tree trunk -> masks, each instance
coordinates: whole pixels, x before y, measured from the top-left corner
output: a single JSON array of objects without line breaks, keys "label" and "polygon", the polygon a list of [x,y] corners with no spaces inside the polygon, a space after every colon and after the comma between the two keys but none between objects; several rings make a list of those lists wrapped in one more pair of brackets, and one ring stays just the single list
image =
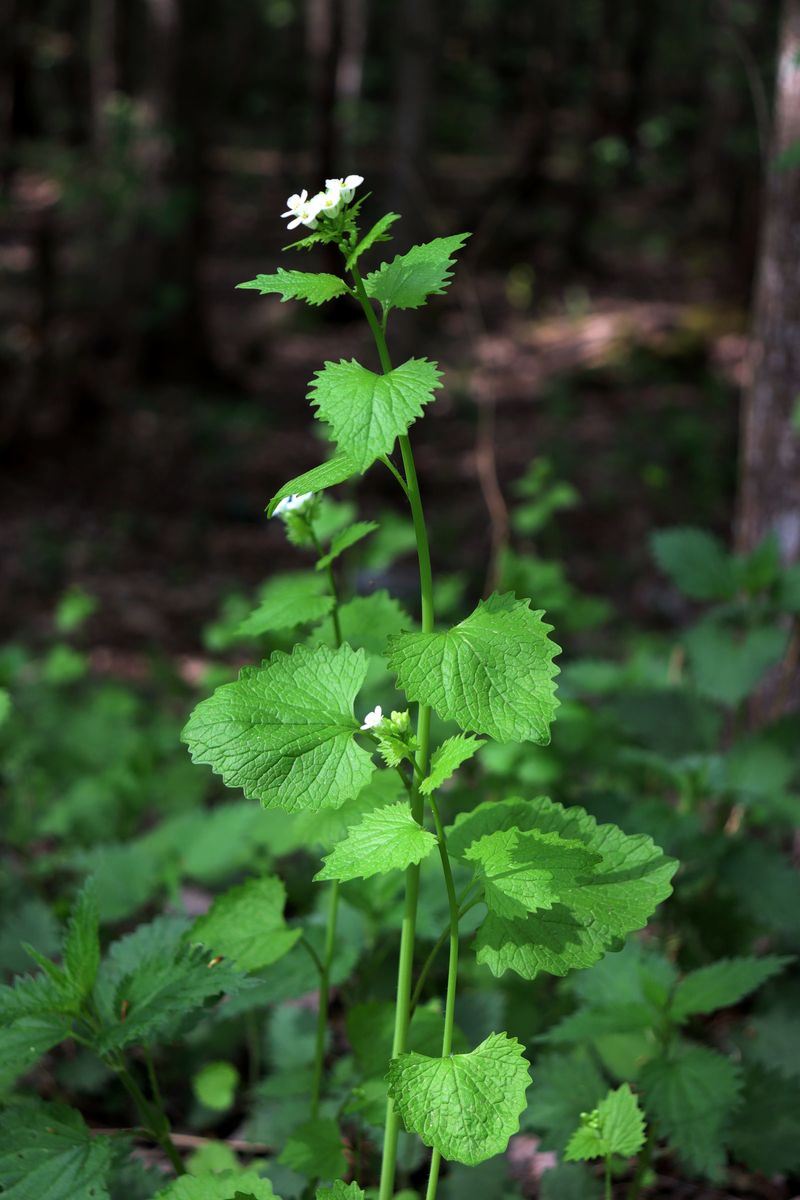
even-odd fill
[{"label": "tree trunk", "polygon": [[791,150],[796,160],[800,135],[800,0],[784,0],[775,95],[773,141],[764,200],[759,268],[754,313],[754,366],[752,382],[744,398],[741,423],[740,487],[737,538],[741,550],[751,550],[770,532],[777,537],[783,561],[790,564],[800,559],[800,301],[800,167],[781,157]]}]

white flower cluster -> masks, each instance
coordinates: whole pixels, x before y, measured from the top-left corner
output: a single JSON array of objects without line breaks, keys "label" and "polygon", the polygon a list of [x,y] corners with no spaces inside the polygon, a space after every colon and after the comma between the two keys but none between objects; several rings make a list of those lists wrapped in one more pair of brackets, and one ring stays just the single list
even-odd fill
[{"label": "white flower cluster", "polygon": [[381,705],[377,705],[375,709],[367,714],[361,727],[361,731],[368,731],[380,727],[383,723],[384,719]]},{"label": "white flower cluster", "polygon": [[287,211],[282,214],[282,218],[292,218],[287,226],[290,231],[301,224],[312,230],[316,228],[320,217],[335,217],[342,207],[351,201],[356,190],[364,181],[360,175],[350,175],[343,179],[327,179],[325,189],[310,198],[305,188],[301,193],[290,196],[287,201]]},{"label": "white flower cluster", "polygon": [[292,512],[301,510],[307,506],[314,498],[314,493],[307,493],[303,494],[292,494],[283,498],[276,506],[272,515],[284,517]]}]

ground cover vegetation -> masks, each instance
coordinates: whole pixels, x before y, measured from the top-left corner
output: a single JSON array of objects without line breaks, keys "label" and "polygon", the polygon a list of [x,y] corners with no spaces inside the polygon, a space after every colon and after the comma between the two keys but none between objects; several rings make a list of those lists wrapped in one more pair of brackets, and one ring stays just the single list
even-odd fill
[{"label": "ground cover vegetation", "polygon": [[[662,528],[651,537],[650,555],[687,620],[674,632],[631,630],[531,543],[580,498],[542,459],[521,480],[495,588],[476,600],[458,575],[438,576],[410,440],[441,386],[441,371],[426,356],[392,357],[392,314],[432,304],[448,289],[468,234],[436,237],[379,260],[399,227],[396,213],[375,217],[363,178],[351,175],[289,198],[286,217],[299,234],[287,265],[243,283],[255,303],[349,304],[359,309],[374,342],[370,360],[327,362],[311,378],[308,397],[322,433],[311,468],[279,489],[267,505],[298,558],[292,571],[270,573],[255,596],[231,598],[206,634],[211,654],[194,685],[160,663],[140,688],[97,679],[80,647],[96,602],[79,589],[62,597],[46,645],[8,644],[0,657],[0,711],[8,843],[0,936],[3,1129],[0,1139],[0,1185],[7,1196],[239,1200],[414,1196],[646,1197],[674,1175],[693,1186],[788,1188],[800,1169],[800,1042],[795,955],[800,934],[800,883],[790,860],[798,807],[797,716],[785,716],[800,580],[771,537],[737,555],[700,527]],[[359,507],[359,477],[382,471],[397,490],[406,519]],[[380,586],[411,546],[417,558],[418,598]],[[304,271],[303,252],[322,246],[336,251],[337,273]]]}]

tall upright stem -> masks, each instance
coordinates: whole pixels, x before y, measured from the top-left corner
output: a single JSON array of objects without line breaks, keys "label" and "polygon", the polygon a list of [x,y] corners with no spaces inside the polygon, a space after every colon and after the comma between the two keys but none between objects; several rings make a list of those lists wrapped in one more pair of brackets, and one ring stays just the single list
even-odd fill
[{"label": "tall upright stem", "polygon": [[[323,956],[321,961],[320,980],[311,1091],[310,1115],[313,1120],[318,1117],[321,1095],[330,992],[330,979],[336,940],[336,930],[339,896],[339,880],[333,880],[329,885],[328,908]],[[333,600],[332,619],[335,644],[338,650],[342,643],[342,637],[339,610],[339,596],[332,564],[328,563],[327,571],[330,591]],[[322,556],[322,547],[309,520],[309,527],[316,551]]]},{"label": "tall upright stem", "polygon": [[[430,795],[429,802],[433,815],[448,901],[449,915],[449,956],[442,1050],[442,1058],[446,1057],[452,1053],[459,954],[459,904],[456,894],[443,825],[434,796]],[[431,1159],[426,1200],[435,1200],[438,1183],[441,1155],[438,1149],[433,1149]]]},{"label": "tall upright stem", "polygon": [[[406,870],[405,901],[401,932],[392,1057],[405,1052],[411,1012],[411,994],[416,920],[419,886],[419,865],[412,865]],[[408,498],[414,527],[419,567],[421,607],[421,627],[423,632],[432,632],[434,627],[433,583],[427,530],[412,450],[407,435],[399,439]],[[410,792],[411,813],[417,822],[422,825],[425,801],[419,792],[419,780],[427,774],[430,746],[430,724],[431,714],[429,706],[419,704],[417,719],[417,766]],[[399,1119],[390,1098],[387,1104],[379,1200],[390,1200],[394,1193]],[[366,293],[358,268],[355,264],[351,269],[356,293],[372,332],[383,373],[390,373],[392,366],[384,330]]]}]

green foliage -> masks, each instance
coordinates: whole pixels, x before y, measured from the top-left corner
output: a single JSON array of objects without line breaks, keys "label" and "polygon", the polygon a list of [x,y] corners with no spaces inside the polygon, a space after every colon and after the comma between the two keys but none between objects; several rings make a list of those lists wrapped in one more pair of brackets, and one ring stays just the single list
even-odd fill
[{"label": "green foliage", "polygon": [[355,361],[326,362],[324,369],[315,374],[308,394],[319,418],[330,425],[336,442],[344,449],[358,472],[364,473],[377,458],[390,454],[398,437],[406,433],[412,423],[422,415],[424,406],[433,400],[435,390],[441,386],[436,365],[425,359],[411,359],[386,374],[376,374]]},{"label": "green foliage", "polygon": [[483,739],[470,735],[455,735],[442,743],[432,754],[429,773],[420,786],[420,792],[424,795],[430,795],[451,778],[462,764],[474,756],[483,743]]},{"label": "green foliage", "polygon": [[276,1200],[270,1181],[259,1176],[255,1169],[244,1171],[226,1171],[218,1173],[193,1176],[188,1174],[174,1180],[158,1193],[155,1200]]},{"label": "green foliage", "polygon": [[741,1104],[733,1119],[729,1139],[737,1158],[753,1170],[770,1175],[778,1173],[795,1173],[800,1167],[800,1082],[796,1079],[789,1080],[779,1073],[755,1067],[746,1072]]},{"label": "green foliage", "polygon": [[320,571],[325,569],[343,553],[363,539],[378,528],[378,523],[370,521],[356,523],[339,533],[333,538],[328,552],[319,559],[316,564],[316,570]]},{"label": "green foliage", "polygon": [[546,745],[550,739],[550,727],[558,703],[552,681],[558,670],[552,659],[559,649],[547,636],[552,627],[542,621],[542,613],[531,611],[528,600],[519,600],[511,594],[495,595],[480,603],[471,615],[447,632],[403,634],[390,639],[388,660],[391,669],[397,673],[398,683],[410,699],[430,705],[444,718],[456,721],[463,730],[489,734],[500,742],[530,740]]},{"label": "green foliage", "polygon": [[645,1138],[644,1119],[636,1098],[628,1085],[624,1084],[619,1088],[610,1092],[591,1113],[583,1114],[581,1125],[572,1136],[566,1148],[565,1157],[566,1161],[584,1161],[600,1158],[607,1159],[616,1154],[626,1157],[634,1155],[642,1148]]},{"label": "green foliage", "polygon": [[193,1079],[192,1084],[195,1095],[202,1104],[213,1110],[225,1111],[230,1108],[234,1101],[239,1078],[237,1070],[231,1063],[220,1061],[206,1064]]},{"label": "green foliage", "polygon": [[415,246],[404,254],[396,256],[392,261],[384,264],[365,278],[364,285],[367,295],[381,304],[384,313],[388,313],[392,308],[405,309],[417,308],[424,304],[429,296],[443,294],[451,281],[455,255],[463,246],[470,234],[458,234]]},{"label": "green foliage", "polygon": [[91,885],[87,885],[79,895],[71,914],[64,944],[64,970],[79,1004],[85,1000],[93,988],[100,962],[99,918],[95,894]]},{"label": "green foliage", "polygon": [[64,1105],[30,1101],[4,1111],[0,1136],[0,1188],[4,1196],[16,1200],[109,1200],[108,1182],[115,1146],[109,1137],[93,1135],[78,1112]]},{"label": "green foliage", "polygon": [[553,833],[540,834],[535,831],[521,833],[515,828],[490,833],[471,844],[464,854],[465,859],[474,864],[488,909],[500,917],[521,918],[542,909],[552,909],[568,891],[576,888],[601,860],[601,855],[591,853],[579,842],[570,842]]},{"label": "green foliage", "polygon": [[338,276],[324,273],[312,273],[278,268],[275,274],[260,274],[254,279],[237,285],[238,288],[257,290],[261,295],[278,294],[283,302],[293,299],[300,299],[313,306],[318,306],[334,298],[347,294],[349,290],[345,281]]},{"label": "green foliage", "polygon": [[690,528],[674,528],[657,532],[652,537],[651,543],[654,557],[659,566],[685,595],[697,600],[727,600],[735,593],[737,583],[736,574],[731,561],[718,539],[703,530]]},{"label": "green foliage", "polygon": [[734,1005],[784,968],[793,959],[779,956],[767,956],[760,958],[747,958],[722,960],[690,973],[678,983],[672,998],[671,1011],[674,1019],[682,1020],[691,1015],[709,1013],[717,1009]]},{"label": "green foliage", "polygon": [[590,966],[627,933],[644,925],[660,902],[671,893],[670,881],[677,864],[665,857],[646,835],[627,836],[614,825],[601,825],[577,806],[568,810],[542,797],[534,801],[512,800],[478,805],[472,812],[460,815],[448,834],[449,853],[467,860],[471,845],[500,831],[549,835],[549,852],[574,850],[576,843],[599,858],[591,871],[564,879],[557,899],[550,907],[516,917],[490,911],[477,934],[478,962],[485,962],[496,976],[509,969],[530,980],[543,971],[562,976],[573,968]]},{"label": "green foliage", "polygon": [[316,1195],[316,1200],[365,1200],[365,1194],[361,1188],[354,1182],[346,1184],[338,1180],[329,1188],[322,1188],[317,1190]]},{"label": "green foliage", "polygon": [[217,897],[208,912],[194,923],[190,936],[192,941],[200,942],[216,955],[231,959],[242,971],[254,971],[276,962],[289,951],[301,935],[300,929],[288,929],[284,921],[285,887],[281,880],[273,877],[251,879]]},{"label": "green foliage", "polygon": [[258,605],[239,626],[239,633],[245,636],[258,636],[315,622],[326,616],[333,607],[333,599],[327,592],[325,580],[312,573],[306,572],[277,576],[262,588]]},{"label": "green foliage", "polygon": [[331,1180],[345,1173],[347,1165],[342,1146],[341,1136],[336,1121],[324,1117],[306,1122],[293,1132],[280,1156],[279,1162],[308,1178]]},{"label": "green foliage", "polygon": [[471,1052],[443,1058],[433,1058],[412,1052],[392,1060],[388,1073],[389,1091],[406,1128],[417,1133],[425,1144],[437,1149],[445,1159],[474,1165],[504,1151],[510,1137],[518,1128],[520,1114],[525,1106],[525,1094],[530,1082],[528,1066],[520,1043],[504,1034],[492,1034]]},{"label": "green foliage", "polygon": [[715,1178],[720,1177],[724,1163],[726,1135],[732,1114],[740,1103],[741,1071],[733,1062],[708,1047],[679,1043],[669,1056],[655,1059],[643,1068],[640,1079],[647,1112],[689,1168]]},{"label": "green foliage", "polygon": [[345,645],[336,652],[321,646],[313,651],[298,645],[290,656],[276,651],[263,667],[243,670],[237,682],[225,685],[195,708],[183,733],[194,761],[209,764],[230,787],[241,787],[247,796],[260,800],[265,807],[280,807],[289,811],[337,807],[356,794],[368,782],[373,769],[369,754],[353,740],[359,726],[353,715],[353,702],[366,674],[366,657]]},{"label": "green foliage", "polygon": [[787,633],[779,627],[763,626],[741,633],[726,627],[718,621],[709,619],[695,626],[686,636],[685,641],[695,684],[700,694],[729,707],[737,706],[753,691],[768,669],[778,663],[782,656],[787,642]]},{"label": "green foliage", "polygon": [[358,878],[367,878],[375,874],[404,869],[412,863],[418,863],[429,854],[436,844],[435,837],[418,824],[412,816],[407,803],[402,802],[369,812],[359,824],[352,826],[347,836],[325,859],[325,866],[314,878],[318,880],[336,879],[343,881]]}]

